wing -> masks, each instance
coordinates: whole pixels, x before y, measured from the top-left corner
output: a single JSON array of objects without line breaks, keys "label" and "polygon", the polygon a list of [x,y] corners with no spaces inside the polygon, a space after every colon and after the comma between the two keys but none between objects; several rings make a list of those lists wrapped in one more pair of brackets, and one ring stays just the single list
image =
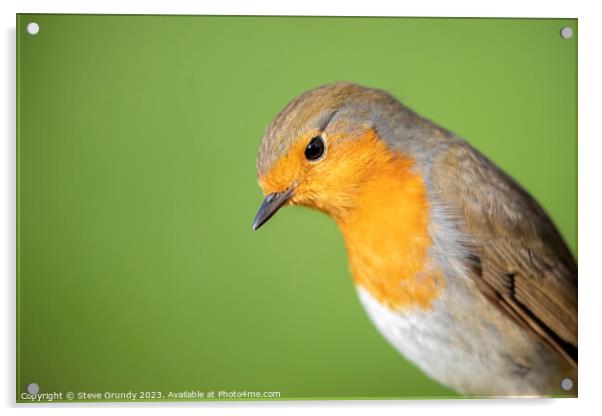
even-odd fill
[{"label": "wing", "polygon": [[518,184],[465,142],[454,140],[442,154],[433,170],[433,182],[444,202],[456,208],[461,219],[461,226],[471,241],[473,279],[484,295],[512,318],[532,331],[573,365],[577,364],[577,266],[562,238],[542,208]]}]

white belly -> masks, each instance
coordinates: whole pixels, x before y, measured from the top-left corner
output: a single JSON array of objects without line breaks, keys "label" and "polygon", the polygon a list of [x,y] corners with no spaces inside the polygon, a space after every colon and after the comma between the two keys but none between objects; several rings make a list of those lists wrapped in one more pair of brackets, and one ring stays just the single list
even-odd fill
[{"label": "white belly", "polygon": [[558,358],[532,336],[494,310],[485,299],[474,299],[466,287],[447,286],[445,293],[434,302],[432,309],[426,310],[415,309],[406,313],[390,310],[379,303],[364,289],[358,287],[358,295],[370,319],[392,346],[429,376],[463,394],[478,395],[537,395],[549,391],[550,385],[559,385],[561,380]]}]

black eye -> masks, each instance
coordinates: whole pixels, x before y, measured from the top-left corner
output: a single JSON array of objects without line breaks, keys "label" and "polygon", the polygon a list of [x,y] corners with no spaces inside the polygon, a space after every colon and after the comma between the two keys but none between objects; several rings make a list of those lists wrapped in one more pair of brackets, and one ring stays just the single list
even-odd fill
[{"label": "black eye", "polygon": [[305,155],[307,159],[312,161],[319,159],[323,155],[325,146],[322,137],[316,136],[311,140],[305,150]]}]

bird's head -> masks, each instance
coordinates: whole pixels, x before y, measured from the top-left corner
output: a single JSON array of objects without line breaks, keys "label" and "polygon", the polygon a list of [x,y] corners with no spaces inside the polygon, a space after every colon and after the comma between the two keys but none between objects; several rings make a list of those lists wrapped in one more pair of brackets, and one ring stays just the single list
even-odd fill
[{"label": "bird's head", "polygon": [[290,102],[274,119],[266,130],[257,157],[257,168],[258,180],[265,197],[253,223],[253,229],[260,227],[282,206],[292,204],[318,209],[339,221],[358,204],[364,185],[377,176],[381,176],[394,168],[398,177],[401,152],[395,151],[382,139],[384,135],[399,135],[398,128],[415,123],[415,115],[385,92],[347,83],[335,83],[316,88],[305,93]]}]

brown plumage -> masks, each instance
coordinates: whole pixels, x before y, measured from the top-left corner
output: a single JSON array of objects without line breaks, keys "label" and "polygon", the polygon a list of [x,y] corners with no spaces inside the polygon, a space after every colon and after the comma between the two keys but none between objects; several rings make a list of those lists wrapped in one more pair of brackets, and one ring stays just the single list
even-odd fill
[{"label": "brown plumage", "polygon": [[433,182],[441,194],[452,204],[462,208],[463,229],[475,243],[473,247],[475,266],[471,274],[480,289],[493,303],[522,325],[526,326],[575,366],[577,362],[577,266],[563,240],[544,210],[515,181],[500,170],[491,162],[464,143],[458,141],[449,147],[441,157]]}]

